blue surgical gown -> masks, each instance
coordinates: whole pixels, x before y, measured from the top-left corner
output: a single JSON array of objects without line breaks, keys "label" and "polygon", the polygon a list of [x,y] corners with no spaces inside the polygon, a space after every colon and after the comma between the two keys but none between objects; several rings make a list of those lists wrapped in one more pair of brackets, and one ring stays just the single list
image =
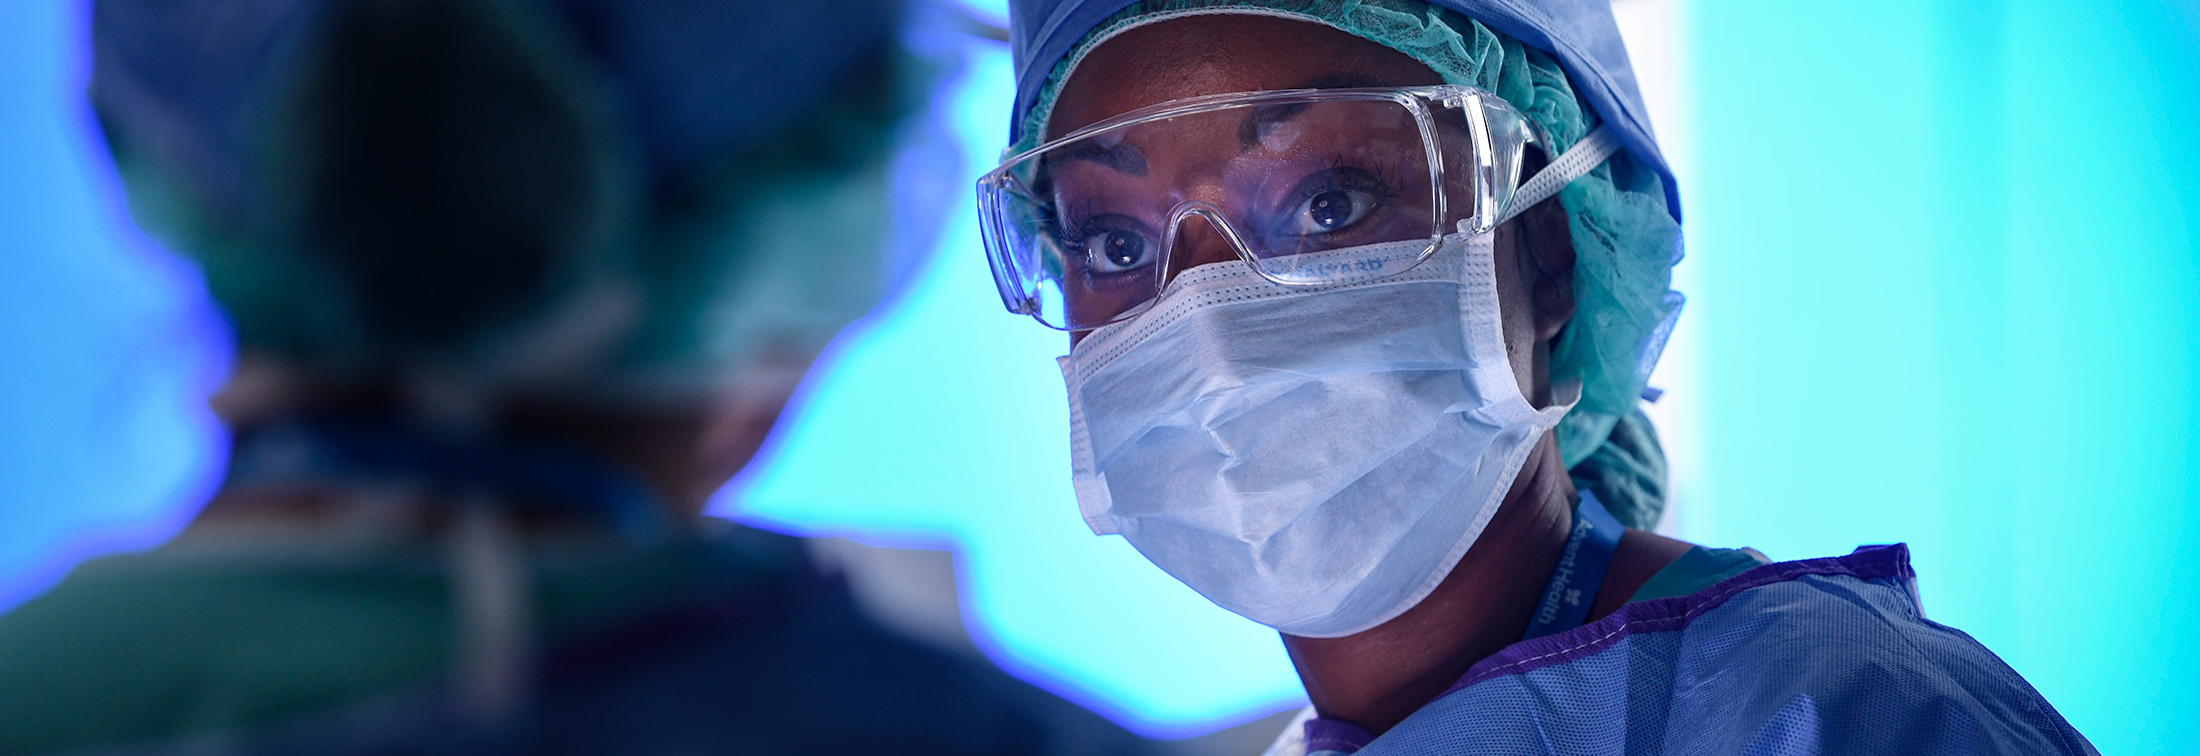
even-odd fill
[{"label": "blue surgical gown", "polygon": [[1690,595],[1632,602],[1608,617],[1566,632],[1520,642],[1475,665],[1453,688],[1378,738],[1343,723],[1316,719],[1306,726],[1306,752],[1367,756],[1429,756],[1443,754],[2097,754],[2034,689],[1990,651],[1962,632],[1927,619],[1921,608],[1905,546],[1869,547],[1844,557],[1777,563],[1751,569]]}]

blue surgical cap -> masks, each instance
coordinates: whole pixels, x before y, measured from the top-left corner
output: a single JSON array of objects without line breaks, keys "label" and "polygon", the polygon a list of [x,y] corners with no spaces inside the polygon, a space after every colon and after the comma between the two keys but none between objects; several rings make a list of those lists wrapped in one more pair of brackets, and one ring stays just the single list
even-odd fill
[{"label": "blue surgical cap", "polygon": [[1120,31],[1184,14],[1255,13],[1320,23],[1398,50],[1429,66],[1448,83],[1472,85],[1495,92],[1540,124],[1561,152],[1600,124],[1615,132],[1627,150],[1561,191],[1576,251],[1576,315],[1552,347],[1553,374],[1582,379],[1583,398],[1556,431],[1560,451],[1579,486],[1594,489],[1629,526],[1649,527],[1664,507],[1664,454],[1638,402],[1683,300],[1669,289],[1671,267],[1680,259],[1679,204],[1672,176],[1656,146],[1610,7],[1601,0],[1557,2],[1417,0],[1027,0],[1012,4],[1010,21],[1019,84],[1010,151],[1032,148],[1041,140],[1056,94],[1084,54]]}]

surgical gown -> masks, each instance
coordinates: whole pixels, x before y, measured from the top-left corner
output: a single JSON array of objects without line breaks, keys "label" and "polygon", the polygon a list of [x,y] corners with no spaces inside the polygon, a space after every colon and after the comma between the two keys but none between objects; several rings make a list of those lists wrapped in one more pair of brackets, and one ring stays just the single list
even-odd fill
[{"label": "surgical gown", "polygon": [[1518,643],[1477,664],[1451,689],[1378,738],[1338,720],[1315,719],[1304,724],[1303,740],[1271,751],[1319,756],[1431,756],[1438,754],[2095,754],[2094,748],[2020,676],[1970,636],[1924,617],[1905,546],[1867,547],[1844,557],[1778,563],[1751,569],[1692,594],[1629,603],[1608,617],[1572,630]]}]

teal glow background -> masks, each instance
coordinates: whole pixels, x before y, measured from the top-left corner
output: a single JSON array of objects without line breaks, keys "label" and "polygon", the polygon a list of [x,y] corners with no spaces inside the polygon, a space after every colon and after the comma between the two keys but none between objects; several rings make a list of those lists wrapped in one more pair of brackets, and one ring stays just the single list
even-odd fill
[{"label": "teal glow background", "polygon": [[[1850,0],[1818,3],[1686,0],[1675,4],[1683,78],[1679,125],[1690,250],[1685,377],[1665,374],[1673,438],[1687,438],[1680,534],[1706,544],[1755,546],[1780,559],[1842,553],[1861,543],[1910,542],[1928,611],[1997,650],[2107,753],[2200,753],[2200,644],[2194,643],[2200,492],[2200,249],[2200,7],[2184,0]],[[1294,703],[1296,683],[1273,635],[1210,606],[1146,564],[1120,542],[1084,532],[1066,484],[1056,334],[999,311],[965,209],[935,259],[895,306],[846,336],[774,443],[771,461],[730,488],[721,510],[803,531],[958,549],[968,623],[988,651],[1013,669],[1153,734],[1193,734]],[[83,100],[83,4],[75,0],[0,2],[0,592],[0,608],[19,602],[87,555],[159,544],[195,510],[219,468],[222,436],[198,401],[220,378],[226,347],[194,274],[130,230]],[[996,156],[1008,99],[1004,50],[978,41],[934,114],[963,136],[971,176]]]},{"label": "teal glow background", "polygon": [[1685,187],[1700,357],[1702,473],[1687,535],[1708,543],[1753,545],[1780,559],[1845,551],[1858,543],[1910,542],[1928,616],[1970,632],[2026,677],[2106,754],[2200,752],[2200,644],[2193,643],[2200,536],[2200,265],[2200,6],[2176,0],[1848,0],[1816,3],[1692,0],[1690,33],[1696,171]]}]

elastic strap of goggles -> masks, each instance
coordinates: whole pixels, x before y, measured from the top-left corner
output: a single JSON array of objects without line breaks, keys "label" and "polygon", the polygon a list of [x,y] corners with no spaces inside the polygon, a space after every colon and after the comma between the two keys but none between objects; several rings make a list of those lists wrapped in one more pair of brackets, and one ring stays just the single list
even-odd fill
[{"label": "elastic strap of goggles", "polygon": [[1605,126],[1601,125],[1580,140],[1516,191],[1507,209],[1497,221],[1502,223],[1515,217],[1558,192],[1573,181],[1602,164],[1621,148],[1618,137]]}]

